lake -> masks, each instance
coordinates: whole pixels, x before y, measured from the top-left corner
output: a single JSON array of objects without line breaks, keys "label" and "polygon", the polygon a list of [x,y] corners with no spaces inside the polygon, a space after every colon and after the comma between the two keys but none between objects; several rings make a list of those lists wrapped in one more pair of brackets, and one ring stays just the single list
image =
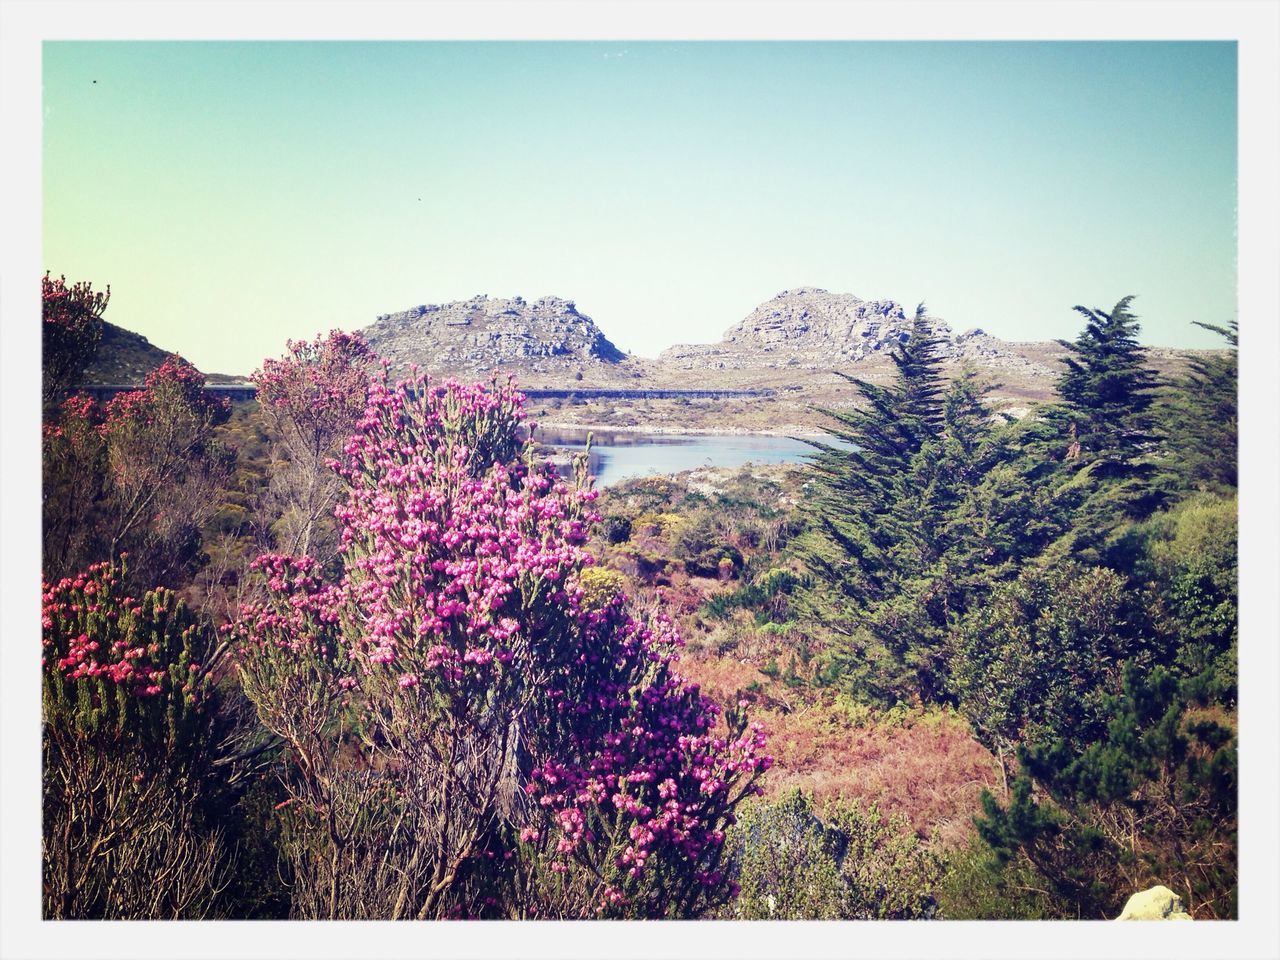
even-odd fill
[{"label": "lake", "polygon": [[[814,449],[806,443],[789,437],[753,434],[738,435],[650,434],[623,432],[594,431],[589,466],[596,479],[596,488],[604,488],[624,480],[643,476],[669,474],[704,466],[737,467],[747,463],[768,464],[801,462]],[[539,427],[536,435],[539,442],[561,451],[580,451],[585,447],[586,430],[558,429]]]}]

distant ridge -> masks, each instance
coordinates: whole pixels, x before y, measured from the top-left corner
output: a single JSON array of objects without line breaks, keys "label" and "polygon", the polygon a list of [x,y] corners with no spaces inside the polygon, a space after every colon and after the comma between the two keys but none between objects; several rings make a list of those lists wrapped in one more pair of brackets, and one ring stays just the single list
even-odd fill
[{"label": "distant ridge", "polygon": [[[425,304],[381,316],[359,331],[377,354],[391,361],[393,376],[405,376],[411,363],[436,377],[484,380],[496,373],[514,373],[520,386],[538,395],[571,397],[571,406],[585,399],[660,398],[662,391],[705,392],[739,405],[737,414],[723,405],[719,416],[759,425],[785,415],[790,423],[811,422],[813,408],[848,402],[849,386],[839,373],[884,382],[894,373],[891,348],[909,336],[915,309],[892,299],[869,300],[812,286],[784,290],[754,308],[713,343],[675,345],[653,360],[624,354],[573,301],[550,295],[539,299],[479,297],[437,305]],[[992,398],[1038,402],[1054,398],[1065,349],[1057,342],[1010,342],[976,328],[958,334],[940,317],[926,319],[939,339],[946,376],[971,366],[993,389]],[[108,323],[97,356],[83,378],[84,385],[137,385],[170,354],[140,335]],[[1149,359],[1163,373],[1177,372],[1194,351],[1149,347]],[[767,415],[750,413],[750,404],[769,396],[788,411]],[[210,384],[244,383],[247,378],[207,373]]]},{"label": "distant ridge", "polygon": [[[80,381],[85,385],[141,385],[149,373],[159,366],[176,351],[168,351],[154,345],[144,336],[104,320],[104,330],[93,361],[88,365]],[[213,373],[205,375],[209,383],[229,383],[242,382],[245,378]]]}]

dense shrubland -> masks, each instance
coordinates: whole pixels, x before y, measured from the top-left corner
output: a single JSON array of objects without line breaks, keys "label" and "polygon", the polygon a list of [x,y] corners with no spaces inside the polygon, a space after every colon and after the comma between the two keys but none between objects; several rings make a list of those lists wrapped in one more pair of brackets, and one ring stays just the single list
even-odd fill
[{"label": "dense shrubland", "polygon": [[[224,570],[241,602],[228,624],[193,616],[171,591],[159,587],[138,601],[128,592],[141,575],[109,561],[52,583],[45,597],[46,912],[50,917],[262,915],[271,907],[294,917],[697,917],[722,906],[738,892],[724,858],[726,830],[770,763],[761,733],[737,704],[723,710],[678,672],[679,635],[665,617],[639,614],[586,549],[597,493],[537,461],[521,430],[523,398],[509,386],[467,387],[369,377],[362,343],[335,333],[316,344],[299,344],[260,371],[269,456],[288,467],[255,472],[254,516],[221,532],[273,547],[244,568]],[[84,400],[70,397],[46,430],[55,441],[72,428],[89,437],[124,493],[137,529],[151,531],[172,496],[186,496],[195,519],[220,502],[176,469],[152,470],[145,497],[129,497],[139,465],[114,456],[115,420],[125,418],[129,441],[156,429],[202,443],[226,415],[204,417],[198,374],[175,359],[96,422]],[[123,537],[102,534],[82,547],[123,559]],[[89,518],[113,530],[115,493]],[[72,455],[51,444],[46,465],[60,470]],[[271,869],[283,880],[285,898],[263,888]],[[192,585],[191,572],[174,567],[171,578]]]},{"label": "dense shrubland", "polygon": [[1197,917],[1234,917],[1236,836],[1235,723],[1236,596],[1234,351],[1195,362],[1183,381],[1162,386],[1146,364],[1128,298],[1109,312],[1082,310],[1086,328],[1067,348],[1060,402],[1013,424],[993,423],[974,402],[981,392],[968,377],[942,388],[930,333],[923,326],[898,352],[898,378],[887,387],[853,381],[867,404],[836,416],[835,436],[858,445],[852,455],[827,446],[818,459],[820,486],[802,554],[816,585],[807,595],[809,618],[835,627],[842,679],[850,693],[871,703],[951,704],[971,721],[976,736],[998,756],[1007,787],[985,795],[978,828],[995,881],[1011,869],[1032,877],[1049,916],[1113,916],[1133,889],[1159,882],[1179,891]]},{"label": "dense shrubland", "polygon": [[699,471],[591,491],[582,464],[567,478],[536,458],[515,387],[389,381],[360,339],[336,331],[261,365],[258,401],[227,410],[205,400],[201,375],[175,356],[140,389],[101,406],[71,392],[99,337],[108,295],[45,278],[44,904],[47,917],[546,918],[595,917],[868,918],[1114,916],[1129,892],[1159,882],[1178,891],[1198,918],[1235,916],[1236,654],[1235,350],[1200,357],[1177,382],[1159,383],[1145,361],[1127,299],[1110,312],[1082,311],[1085,329],[1067,348],[1059,401],[1016,421],[989,414],[977,376],[944,379],[923,311],[887,385],[850,379],[859,404],[830,413],[834,443],[817,443],[811,466]]}]

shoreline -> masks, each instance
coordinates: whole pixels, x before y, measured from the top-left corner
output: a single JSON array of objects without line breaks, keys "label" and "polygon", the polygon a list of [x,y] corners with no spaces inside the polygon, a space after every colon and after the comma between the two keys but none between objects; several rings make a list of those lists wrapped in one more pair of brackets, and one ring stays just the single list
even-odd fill
[{"label": "shoreline", "polygon": [[662,426],[622,426],[603,424],[578,423],[548,420],[535,420],[538,430],[589,432],[597,434],[631,434],[645,436],[724,436],[745,437],[749,436],[792,437],[800,439],[821,439],[829,435],[810,427],[795,426],[792,430],[787,428],[750,429],[742,427],[726,426],[718,428]]}]

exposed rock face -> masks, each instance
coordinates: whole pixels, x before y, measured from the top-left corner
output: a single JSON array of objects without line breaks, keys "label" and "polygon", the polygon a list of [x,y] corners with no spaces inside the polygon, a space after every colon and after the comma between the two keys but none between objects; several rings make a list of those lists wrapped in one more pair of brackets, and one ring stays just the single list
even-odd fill
[{"label": "exposed rock face", "polygon": [[801,288],[782,292],[759,306],[743,320],[726,332],[723,340],[726,345],[768,352],[779,348],[793,352],[835,348],[845,355],[860,356],[909,337],[913,314],[909,315],[903,306],[895,301],[863,301],[851,294],[833,294],[817,288]]},{"label": "exposed rock face", "polygon": [[530,303],[522,298],[498,299],[481,296],[441,305],[422,305],[402,312],[380,316],[375,323],[359,331],[377,354],[392,361],[393,369],[402,372],[412,361],[430,373],[485,375],[497,369],[544,373],[570,373],[578,369],[609,367],[623,363],[627,357],[603,335],[591,318],[578,312],[574,302],[548,296]]},{"label": "exposed rock face", "polygon": [[1189,920],[1193,919],[1186,911],[1182,899],[1167,887],[1160,885],[1136,893],[1130,897],[1117,920]]},{"label": "exposed rock face", "polygon": [[[683,369],[746,369],[756,367],[796,367],[802,369],[830,369],[870,360],[887,359],[891,346],[909,339],[915,312],[892,300],[864,301],[852,294],[832,293],[818,288],[800,288],[781,292],[729,329],[719,343],[674,346],[663,352],[658,361]],[[940,318],[926,317],[934,333],[942,339],[940,354],[949,361],[978,361],[985,367],[1015,369],[1024,376],[1054,378],[1056,372],[1013,351],[1002,341],[976,329],[958,335]]]}]

